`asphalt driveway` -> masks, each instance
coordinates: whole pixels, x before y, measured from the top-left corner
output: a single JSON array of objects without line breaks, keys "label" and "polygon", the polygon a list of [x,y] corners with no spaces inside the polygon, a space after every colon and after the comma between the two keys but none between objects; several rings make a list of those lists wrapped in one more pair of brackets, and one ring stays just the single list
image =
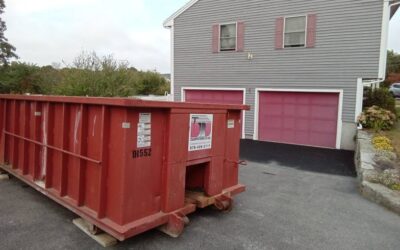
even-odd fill
[{"label": "asphalt driveway", "polygon": [[[307,149],[301,147],[256,143],[244,141],[242,147],[242,157],[250,160],[248,166],[241,169],[241,182],[247,185],[248,191],[236,197],[234,210],[227,214],[208,209],[201,210],[190,216],[190,224],[180,238],[173,239],[155,230],[150,231],[119,244],[115,248],[148,249],[364,249],[400,249],[400,216],[364,199],[358,194],[352,161],[352,152],[343,152],[328,150]],[[15,179],[0,182],[0,249],[101,249],[101,247],[72,224],[73,214]]]}]

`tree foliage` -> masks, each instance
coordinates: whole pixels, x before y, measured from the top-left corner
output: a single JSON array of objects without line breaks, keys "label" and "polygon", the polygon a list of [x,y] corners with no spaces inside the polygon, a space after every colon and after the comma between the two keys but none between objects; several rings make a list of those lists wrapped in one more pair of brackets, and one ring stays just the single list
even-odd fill
[{"label": "tree foliage", "polygon": [[5,5],[4,0],[0,0],[0,66],[3,65],[8,65],[9,61],[9,59],[14,58],[18,58],[18,57],[15,53],[15,47],[10,44],[4,34],[7,28],[5,23],[1,16],[4,12]]},{"label": "tree foliage", "polygon": [[89,53],[83,52],[77,56],[71,65],[65,65],[64,68],[58,69],[52,66],[39,67],[35,65],[25,63],[13,62],[9,66],[0,68],[0,93],[23,93],[64,95],[73,96],[100,96],[109,97],[116,96],[123,97],[137,95],[164,95],[169,89],[169,85],[165,78],[156,72],[150,71],[139,71],[135,68],[129,66],[128,62],[115,60],[112,56],[108,56],[100,57],[94,52]]},{"label": "tree foliage", "polygon": [[396,53],[392,50],[390,50],[388,51],[387,62],[387,73],[389,74],[396,73],[400,73],[400,54]]}]

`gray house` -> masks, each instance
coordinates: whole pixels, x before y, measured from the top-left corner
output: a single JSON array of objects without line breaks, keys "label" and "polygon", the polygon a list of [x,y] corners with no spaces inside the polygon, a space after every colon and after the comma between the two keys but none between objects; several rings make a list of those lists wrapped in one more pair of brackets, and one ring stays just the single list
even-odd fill
[{"label": "gray house", "polygon": [[164,27],[171,29],[172,59],[171,91],[175,101],[226,103],[243,103],[251,105],[252,109],[243,114],[243,138],[266,141],[340,149],[353,149],[357,117],[362,111],[363,88],[365,84],[376,84],[385,79],[388,30],[389,21],[398,6],[395,1],[381,0],[337,0],[333,1],[321,0],[192,0],[165,21]]}]

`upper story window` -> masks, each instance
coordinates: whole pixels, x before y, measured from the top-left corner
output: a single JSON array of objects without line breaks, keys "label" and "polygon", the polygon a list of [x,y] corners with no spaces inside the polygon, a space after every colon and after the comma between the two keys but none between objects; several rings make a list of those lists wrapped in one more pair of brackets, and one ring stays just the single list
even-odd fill
[{"label": "upper story window", "polygon": [[300,16],[296,17],[287,17],[285,18],[284,29],[284,47],[305,47],[306,41],[306,23],[307,21],[306,16]]},{"label": "upper story window", "polygon": [[235,51],[236,49],[237,35],[237,28],[236,23],[231,23],[233,24],[221,24],[220,27],[220,51]]}]

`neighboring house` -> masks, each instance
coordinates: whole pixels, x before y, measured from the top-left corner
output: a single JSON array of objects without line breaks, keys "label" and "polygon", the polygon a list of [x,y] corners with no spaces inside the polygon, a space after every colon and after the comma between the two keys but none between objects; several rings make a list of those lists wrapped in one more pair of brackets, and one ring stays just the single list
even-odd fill
[{"label": "neighboring house", "polygon": [[363,86],[366,81],[380,82],[385,78],[388,30],[389,20],[396,10],[392,1],[382,0],[337,0],[333,1],[319,0],[293,0],[289,1],[275,0],[192,0],[164,22],[164,26],[171,29],[172,51],[172,60],[171,91],[176,101],[227,103],[244,103],[252,106],[252,110],[245,112],[243,122],[243,137],[249,139],[341,149],[354,149],[354,139],[357,116],[362,112]]}]

